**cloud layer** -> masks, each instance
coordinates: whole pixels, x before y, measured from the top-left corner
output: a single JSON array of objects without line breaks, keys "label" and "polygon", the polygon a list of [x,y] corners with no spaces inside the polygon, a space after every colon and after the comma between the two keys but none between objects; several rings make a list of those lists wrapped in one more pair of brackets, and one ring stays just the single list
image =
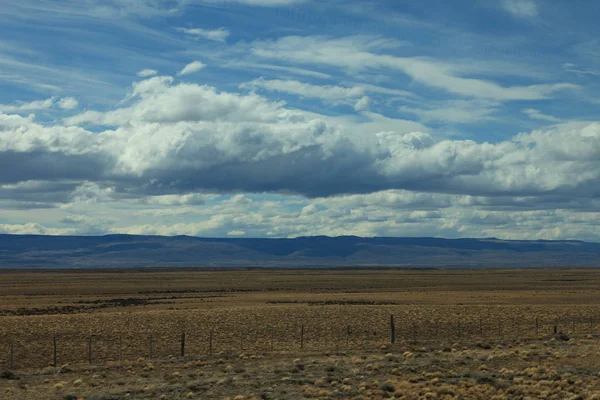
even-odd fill
[{"label": "cloud layer", "polygon": [[[273,102],[255,93],[243,94],[219,91],[212,86],[175,82],[172,77],[160,76],[136,82],[132,87],[129,105],[108,111],[88,111],[66,118],[63,125],[41,124],[30,117],[0,114],[0,147],[2,164],[28,166],[17,170],[1,168],[0,183],[13,184],[29,181],[90,181],[113,186],[117,193],[131,193],[135,196],[190,193],[200,191],[220,193],[235,192],[266,192],[299,194],[311,197],[374,192],[392,189],[476,196],[556,196],[595,198],[600,194],[600,123],[563,123],[549,129],[520,134],[507,141],[491,143],[462,140],[437,139],[430,134],[404,128],[400,119],[396,130],[374,130],[373,120],[360,123],[289,108],[283,102]],[[540,118],[531,110],[525,110],[531,115]]]}]

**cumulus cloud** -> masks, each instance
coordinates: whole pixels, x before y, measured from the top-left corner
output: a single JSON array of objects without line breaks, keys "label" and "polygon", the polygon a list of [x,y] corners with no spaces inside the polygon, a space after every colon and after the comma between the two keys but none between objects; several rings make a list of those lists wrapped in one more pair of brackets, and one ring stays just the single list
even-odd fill
[{"label": "cumulus cloud", "polygon": [[155,75],[159,72],[153,69],[143,69],[137,73],[138,76],[144,78],[150,77]]},{"label": "cumulus cloud", "polygon": [[214,30],[210,30],[199,28],[187,28],[179,27],[175,30],[177,30],[186,34],[187,35],[199,38],[203,38],[209,40],[220,42],[225,42],[231,33],[223,27]]},{"label": "cumulus cloud", "polygon": [[[218,91],[213,87],[188,83],[175,83],[171,77],[153,77],[133,84],[128,106],[107,111],[88,111],[66,119],[67,126],[38,124],[29,117],[0,114],[0,172],[0,184],[14,184],[27,181],[74,182],[83,187],[83,182],[93,182],[99,189],[77,198],[96,195],[109,185],[112,194],[134,198],[165,195],[174,197],[155,197],[154,204],[201,204],[202,198],[185,198],[190,193],[256,193],[269,192],[317,197],[378,192],[391,189],[492,198],[502,197],[563,198],[594,198],[600,195],[600,151],[596,143],[600,140],[600,123],[578,123],[558,124],[549,129],[520,134],[507,141],[492,143],[437,138],[426,132],[413,130],[410,124],[365,111],[360,122],[295,110],[280,102],[273,102],[255,93],[243,94]],[[97,126],[90,130],[78,126],[85,123]],[[24,166],[15,171],[14,165]]]},{"label": "cumulus cloud", "polygon": [[199,61],[193,61],[185,66],[178,74],[179,75],[186,75],[190,74],[195,73],[205,68],[206,66],[205,64]]},{"label": "cumulus cloud", "polygon": [[58,103],[59,108],[66,110],[70,110],[76,108],[79,104],[78,100],[73,97],[66,97],[59,100]]}]

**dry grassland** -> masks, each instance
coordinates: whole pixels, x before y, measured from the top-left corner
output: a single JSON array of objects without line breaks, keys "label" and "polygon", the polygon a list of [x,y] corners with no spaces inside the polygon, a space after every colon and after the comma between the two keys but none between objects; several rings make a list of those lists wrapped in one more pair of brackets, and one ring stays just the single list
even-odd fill
[{"label": "dry grassland", "polygon": [[[593,399],[600,390],[598,383],[600,340],[600,270],[553,270],[427,271],[389,270],[247,270],[225,271],[173,270],[105,271],[0,271],[0,372],[0,398],[23,399],[220,398],[291,398],[510,399]],[[390,346],[390,315],[394,315],[396,344]],[[181,333],[185,333],[185,357],[181,358]],[[54,339],[56,343],[56,367],[54,363]]]}]

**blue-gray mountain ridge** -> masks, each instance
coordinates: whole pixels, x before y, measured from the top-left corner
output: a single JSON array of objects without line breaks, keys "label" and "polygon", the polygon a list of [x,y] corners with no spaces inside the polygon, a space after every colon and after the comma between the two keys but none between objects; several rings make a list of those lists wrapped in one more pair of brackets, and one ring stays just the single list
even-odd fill
[{"label": "blue-gray mountain ridge", "polygon": [[6,235],[0,235],[0,268],[116,268],[139,267],[389,267],[396,266],[426,268],[459,267],[472,268],[495,267],[593,267],[600,266],[600,244],[582,241],[512,240],[502,240],[494,238],[464,238],[458,239],[395,237],[320,236],[291,238],[208,238],[184,236],[149,236],[127,235],[82,236]]}]

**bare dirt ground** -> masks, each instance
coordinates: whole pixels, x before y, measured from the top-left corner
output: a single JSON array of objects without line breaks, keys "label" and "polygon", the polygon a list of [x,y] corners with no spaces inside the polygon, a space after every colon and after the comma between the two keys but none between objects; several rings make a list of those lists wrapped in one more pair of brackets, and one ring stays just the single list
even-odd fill
[{"label": "bare dirt ground", "polygon": [[[600,399],[598,381],[600,340],[600,271],[556,269],[475,271],[469,270],[245,270],[225,271],[148,269],[131,271],[0,271],[0,399],[89,399],[154,398],[231,399],[362,398],[437,399]],[[390,316],[394,317],[393,345]]]}]

